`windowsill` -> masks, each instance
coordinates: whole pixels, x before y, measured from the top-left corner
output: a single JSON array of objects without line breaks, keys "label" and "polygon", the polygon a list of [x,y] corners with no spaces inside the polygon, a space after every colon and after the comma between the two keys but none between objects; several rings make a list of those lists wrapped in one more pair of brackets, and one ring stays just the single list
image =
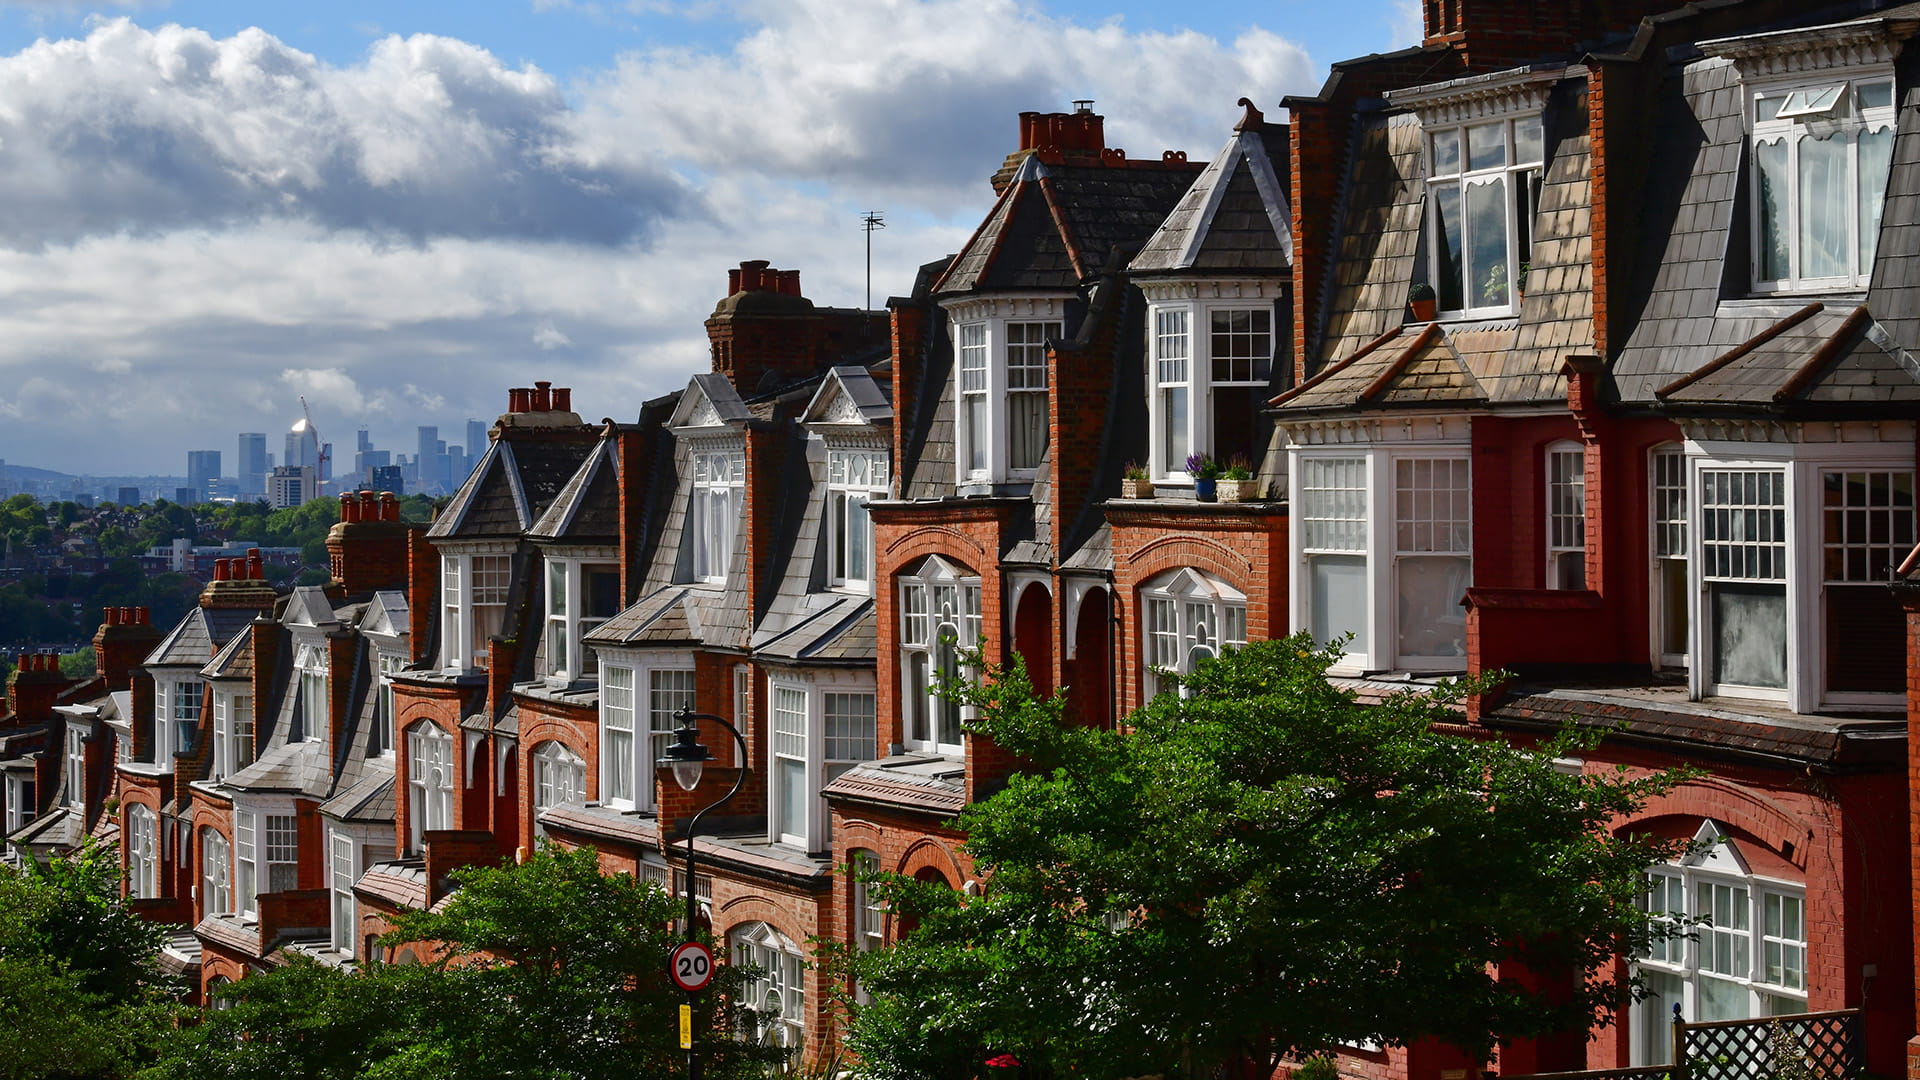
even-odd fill
[{"label": "windowsill", "polygon": [[1245,515],[1270,515],[1286,513],[1288,503],[1284,498],[1269,499],[1265,498],[1228,502],[1216,500],[1202,501],[1195,498],[1191,490],[1177,491],[1164,495],[1158,492],[1148,498],[1109,498],[1102,506],[1108,512],[1134,510],[1145,513],[1200,513],[1226,516]]},{"label": "windowsill", "polygon": [[1812,303],[1843,306],[1858,306],[1866,302],[1867,290],[1863,288],[1849,289],[1813,289],[1754,294],[1746,297],[1722,299],[1717,303],[1716,316],[1721,318],[1752,317],[1784,318],[1792,315]]}]

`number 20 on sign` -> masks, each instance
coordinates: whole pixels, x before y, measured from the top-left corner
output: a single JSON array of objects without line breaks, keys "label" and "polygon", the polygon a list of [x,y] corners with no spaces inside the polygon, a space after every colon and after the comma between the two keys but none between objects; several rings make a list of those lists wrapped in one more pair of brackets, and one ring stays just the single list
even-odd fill
[{"label": "number 20 on sign", "polygon": [[707,947],[697,942],[687,942],[676,947],[671,953],[669,959],[669,975],[674,984],[684,991],[693,993],[703,990],[710,983],[713,973],[713,958]]}]

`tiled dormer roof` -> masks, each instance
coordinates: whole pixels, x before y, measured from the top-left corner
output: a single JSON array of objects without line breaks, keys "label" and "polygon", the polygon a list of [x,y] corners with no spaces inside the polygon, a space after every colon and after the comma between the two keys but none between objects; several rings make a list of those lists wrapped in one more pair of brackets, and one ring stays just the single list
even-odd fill
[{"label": "tiled dormer roof", "polygon": [[1128,270],[1142,274],[1197,271],[1279,274],[1291,267],[1293,250],[1287,190],[1288,134],[1286,126],[1266,124],[1245,98],[1248,116],[1131,263]]},{"label": "tiled dormer roof", "polygon": [[1275,400],[1283,415],[1340,409],[1410,407],[1458,407],[1484,404],[1488,397],[1468,365],[1466,353],[1504,353],[1496,341],[1491,349],[1478,339],[1489,335],[1511,339],[1511,326],[1450,330],[1442,324],[1432,322],[1415,331],[1393,330]]},{"label": "tiled dormer roof", "polygon": [[605,545],[617,543],[619,534],[618,465],[613,438],[605,436],[593,449],[530,532],[530,538],[539,541],[585,545]]},{"label": "tiled dormer roof", "polygon": [[591,443],[502,438],[492,443],[483,459],[427,532],[430,540],[519,539],[558,496],[591,449]]},{"label": "tiled dormer roof", "polygon": [[193,665],[197,667],[209,663],[217,650],[248,625],[259,612],[251,609],[231,608],[196,608],[190,611],[143,661],[143,666]]},{"label": "tiled dormer roof", "polygon": [[937,296],[977,291],[1072,290],[1101,271],[1115,247],[1142,243],[1167,217],[1191,184],[1196,169],[1180,156],[1162,163],[1132,163],[1123,167],[1043,164],[1038,153],[1027,155],[981,226],[932,290]]}]

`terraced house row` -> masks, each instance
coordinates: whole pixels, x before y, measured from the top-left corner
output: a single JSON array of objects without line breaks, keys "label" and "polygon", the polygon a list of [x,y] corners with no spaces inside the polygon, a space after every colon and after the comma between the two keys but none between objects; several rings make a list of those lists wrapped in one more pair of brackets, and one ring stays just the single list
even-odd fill
[{"label": "terraced house row", "polygon": [[[1065,688],[1071,723],[1115,725],[1175,674],[1235,644],[1303,629],[1347,644],[1337,676],[1365,697],[1458,672],[1517,672],[1460,717],[1467,729],[1527,742],[1570,722],[1614,729],[1579,770],[1699,765],[1705,772],[1619,827],[1725,841],[1699,857],[1647,870],[1651,905],[1709,925],[1633,958],[1651,993],[1608,1028],[1501,1047],[1504,1074],[1667,1062],[1672,1009],[1693,1021],[1863,1008],[1868,1067],[1901,1072],[1915,1027],[1913,817],[1906,718],[1920,700],[1920,571],[1913,570],[1920,332],[1920,5],[1724,0],[1539,5],[1511,0],[1427,0],[1421,46],[1337,64],[1319,94],[1285,99],[1287,124],[1222,101],[1222,146],[1208,159],[1109,147],[1093,110],[1020,115],[1018,145],[991,175],[994,205],[961,252],[929,263],[884,312],[816,307],[793,272],[742,262],[707,322],[711,354],[682,390],[653,401],[576,403],[548,383],[512,390],[482,460],[431,528],[408,527],[384,496],[344,496],[329,585],[276,593],[247,559],[226,565],[177,628],[114,611],[97,637],[101,676],[73,686],[47,661],[21,668],[0,733],[0,806],[9,838],[38,855],[98,834],[119,839],[135,903],[178,927],[168,957],[206,989],[300,950],[341,966],[369,963],[393,914],[439,901],[453,867],[514,857],[541,838],[598,848],[605,866],[694,892],[714,933],[757,968],[769,1037],[819,1061],[836,1039],[810,939],[882,948],[896,929],[846,869],[871,865],[968,891],[981,886],[949,822],[1015,766],[931,688],[976,640],[990,662],[1023,656],[1042,689]],[[685,820],[725,784],[685,793],[653,767],[683,707],[730,721],[700,731],[738,795],[704,820],[693,881],[681,871]],[[1350,1074],[1438,1079],[1473,1065],[1447,1045],[1345,1049]],[[1246,463],[1253,480],[1207,500],[1199,456]]]}]

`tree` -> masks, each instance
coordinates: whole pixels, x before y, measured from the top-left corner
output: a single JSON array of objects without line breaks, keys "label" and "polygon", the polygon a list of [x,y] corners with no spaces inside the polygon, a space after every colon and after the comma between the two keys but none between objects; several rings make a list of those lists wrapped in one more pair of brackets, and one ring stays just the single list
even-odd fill
[{"label": "tree", "polygon": [[[670,925],[680,906],[656,885],[601,872],[592,849],[569,851],[544,845],[523,864],[457,871],[457,890],[441,910],[406,914],[381,944],[425,951],[429,962],[406,965],[371,964],[357,976],[305,961],[250,976],[224,990],[231,1008],[207,1014],[202,1023],[182,1033],[148,1080],[332,1080],[353,1077],[539,1078],[664,1077],[684,1073],[685,1052],[678,1045],[678,1006],[687,1000],[666,978],[667,953],[679,942]],[[781,1054],[735,1037],[750,1018],[730,1003],[747,973],[724,966],[695,1008],[704,1075],[719,1079],[754,1076]]]},{"label": "tree", "polygon": [[[1671,843],[1609,833],[1609,825],[1682,777],[1568,776],[1552,762],[1591,743],[1571,733],[1533,749],[1443,733],[1469,683],[1363,705],[1325,678],[1339,651],[1302,636],[1250,645],[1202,666],[1114,731],[1066,727],[1060,699],[1036,701],[1021,663],[956,692],[979,708],[976,729],[1030,764],[995,795],[968,808],[958,821],[986,888],[979,898],[896,878],[877,884],[910,932],[891,949],[845,958],[872,1003],[855,1009],[849,1042],[870,1077],[967,1077],[988,1057],[1010,1052],[1028,1076],[1269,1075],[1280,1056],[1369,1039],[1398,1044],[1434,1036],[1485,1058],[1496,1040],[1586,1028],[1624,1002],[1611,959],[1649,940],[1650,919],[1636,908],[1643,868],[1671,856]],[[1535,987],[1511,976],[1521,967],[1544,975]]]},{"label": "tree", "polygon": [[19,869],[0,866],[0,1029],[8,1033],[0,1043],[0,1079],[120,1077],[151,1056],[178,1011],[175,984],[156,967],[164,929],[136,917],[118,897],[118,855],[114,846],[89,843],[73,855]]}]

